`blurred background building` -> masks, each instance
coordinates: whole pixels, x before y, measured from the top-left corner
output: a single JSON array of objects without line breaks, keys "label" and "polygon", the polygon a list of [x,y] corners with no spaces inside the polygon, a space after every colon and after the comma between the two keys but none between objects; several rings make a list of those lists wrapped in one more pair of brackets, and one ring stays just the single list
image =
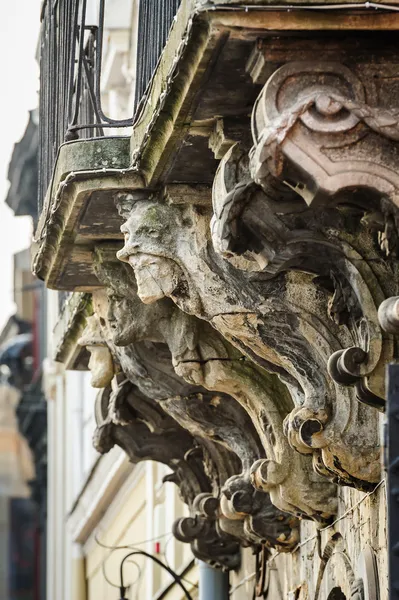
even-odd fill
[{"label": "blurred background building", "polygon": [[[14,289],[13,293],[16,311],[8,320],[0,334],[0,427],[1,431],[0,484],[2,533],[1,540],[1,558],[0,597],[10,599],[38,600],[46,597],[47,491],[47,405],[42,390],[42,366],[45,355],[46,334],[46,294],[44,285],[31,274],[31,252],[29,248],[14,254]],[[6,201],[16,216],[28,216],[37,224],[38,162],[38,115],[34,110],[30,115],[26,130],[20,142],[16,144],[12,155],[8,173],[10,185]]]}]

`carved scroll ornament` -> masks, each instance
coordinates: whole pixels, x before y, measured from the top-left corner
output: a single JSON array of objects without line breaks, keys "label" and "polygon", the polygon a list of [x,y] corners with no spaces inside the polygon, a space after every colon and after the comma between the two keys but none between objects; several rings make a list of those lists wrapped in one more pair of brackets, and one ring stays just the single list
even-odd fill
[{"label": "carved scroll ornament", "polygon": [[[126,380],[113,390],[109,387],[100,391],[96,403],[96,417],[97,427],[93,439],[95,448],[102,453],[108,452],[115,444],[121,447],[127,454],[134,464],[146,459],[162,463],[171,468],[172,473],[164,478],[165,481],[172,481],[177,484],[182,499],[188,506],[193,517],[181,519],[174,525],[174,533],[179,540],[190,543],[194,555],[210,564],[227,570],[237,568],[240,562],[239,544],[234,538],[217,529],[217,514],[198,515],[196,509],[197,498],[203,496],[212,499],[212,481],[204,466],[203,448],[194,440],[192,436],[163,411],[159,404],[142,394],[133,384]],[[191,531],[188,524],[192,523]]]},{"label": "carved scroll ornament", "polygon": [[[203,447],[205,454],[209,459],[206,469],[212,483],[212,494],[208,494],[209,500],[206,505],[217,503],[218,507],[220,494],[224,497],[230,489],[230,481],[237,481],[237,473],[244,469],[240,477],[247,489],[247,505],[241,503],[237,509],[223,510],[223,503],[212,516],[213,520],[218,519],[218,526],[223,539],[224,533],[233,535],[246,545],[263,543],[284,551],[292,549],[297,541],[297,526],[296,519],[279,511],[271,505],[268,494],[255,492],[249,480],[250,466],[264,454],[263,448],[247,415],[231,397],[211,394],[198,386],[187,384],[177,376],[169,377],[172,366],[171,355],[167,356],[166,352],[159,353],[159,344],[153,349],[149,341],[149,352],[136,352],[137,341],[124,348],[114,346],[108,336],[114,329],[107,327],[105,319],[99,316],[104,309],[104,302],[101,309],[101,293],[96,293],[94,303],[99,313],[91,317],[81,343],[91,344],[91,333],[97,324],[96,339],[101,322],[103,341],[111,350],[117,362],[121,359],[130,363],[129,377],[142,393],[149,394],[162,406],[193,435],[199,447]],[[122,319],[119,325],[123,332],[123,324],[133,332],[129,321],[134,313],[131,304],[127,313],[119,313]],[[180,521],[176,531],[180,539],[191,521]],[[196,518],[205,526],[205,520],[211,515],[196,513]],[[143,323],[139,323],[138,334],[131,339],[141,339]],[[119,264],[113,269],[125,271],[125,267]],[[245,436],[237,427],[237,421],[242,426]],[[110,293],[110,308],[115,301]],[[234,495],[237,502],[241,492]],[[168,401],[168,393],[174,396]],[[147,312],[151,313],[151,309],[147,306]],[[191,541],[191,533],[186,541]],[[128,438],[129,432],[123,431]],[[187,406],[193,407],[188,411]]]},{"label": "carved scroll ornament", "polygon": [[[175,204],[153,199],[136,201],[133,197],[126,222],[122,229],[126,237],[125,246],[117,255],[132,266],[136,276],[139,296],[144,303],[152,303],[156,299],[169,297],[184,311],[208,321],[246,356],[262,368],[278,375],[287,390],[272,393],[271,403],[281,415],[279,399],[289,393],[291,407],[284,415],[284,430],[290,445],[302,453],[311,455],[316,472],[338,481],[369,490],[379,479],[378,417],[373,409],[357,402],[355,390],[335,384],[328,371],[327,364],[331,354],[354,344],[350,328],[341,326],[328,315],[328,305],[334,311],[339,299],[334,302],[327,282],[332,280],[328,270],[327,281],[315,285],[315,274],[297,269],[272,275],[252,269],[248,271],[215,254],[210,245],[209,225],[210,213],[202,206]],[[371,337],[375,360],[380,342]],[[265,428],[258,416],[252,415],[259,431]],[[283,426],[276,427],[276,437],[281,441]],[[260,189],[255,195],[263,201],[264,195]],[[174,283],[168,286],[161,283],[167,278]],[[359,436],[359,422],[365,424]],[[159,292],[153,294],[155,283]],[[362,326],[358,338],[364,333]],[[206,381],[203,386],[211,388]]]},{"label": "carved scroll ornament", "polygon": [[[379,91],[371,87],[367,75],[362,78],[339,63],[305,63],[287,63],[276,71],[267,83],[257,101],[253,113],[253,147],[250,154],[251,179],[267,193],[270,189],[270,182],[275,181],[296,193],[291,196],[291,207],[281,205],[281,196],[275,194],[273,206],[265,207],[265,213],[280,224],[280,245],[270,263],[279,262],[278,269],[305,268],[325,278],[330,272],[334,293],[329,308],[330,317],[349,328],[354,344],[332,354],[328,366],[331,377],[340,385],[356,385],[359,400],[384,409],[384,365],[393,355],[393,347],[386,335],[383,339],[377,316],[378,307],[393,290],[394,262],[385,260],[388,255],[395,259],[397,247],[398,201],[397,154],[399,137],[398,110],[387,107],[376,106]],[[295,211],[303,212],[303,217],[295,219]],[[380,249],[376,247],[375,231]],[[290,257],[283,255],[289,249]],[[258,228],[257,235],[264,238]]]},{"label": "carved scroll ornament", "polygon": [[[287,433],[298,451],[305,451],[297,435],[305,427],[313,437],[323,430],[338,433],[343,420],[344,406],[352,408],[342,441],[353,447],[350,434],[365,429],[362,413],[372,415],[371,411],[356,409],[354,398],[381,410],[385,407],[384,372],[385,364],[394,357],[392,339],[381,331],[378,319],[378,308],[383,329],[389,334],[395,331],[394,298],[389,306],[385,298],[396,292],[396,273],[398,215],[397,160],[399,129],[396,109],[376,106],[377,93],[365,76],[362,80],[345,66],[335,63],[297,63],[288,64],[276,71],[266,84],[254,107],[252,125],[254,146],[250,152],[238,144],[232,147],[221,162],[214,184],[213,199],[212,239],[215,249],[235,267],[271,278],[294,271],[313,274],[312,286],[327,295],[317,328],[326,341],[320,368],[335,384],[333,390],[326,388],[325,416],[318,415],[317,404],[309,396],[302,407],[286,421]],[[369,478],[356,458],[348,454],[345,466],[337,452],[337,447],[329,446],[346,471],[360,480]],[[369,465],[376,474],[378,437],[369,434],[378,428],[375,418],[365,432],[375,449]],[[310,313],[316,313],[314,301]],[[304,309],[309,313],[309,301]]]},{"label": "carved scroll ornament", "polygon": [[[162,338],[169,348],[176,373],[198,389],[205,389],[230,395],[241,404],[252,420],[263,447],[263,455],[268,458],[260,464],[261,454],[251,466],[251,478],[254,485],[261,491],[270,493],[273,504],[281,510],[320,521],[327,519],[335,512],[335,488],[312,474],[310,458],[301,458],[291,449],[283,432],[283,420],[289,411],[290,401],[289,394],[277,378],[258,367],[230,346],[213,328],[182,312],[166,298],[149,304],[147,319],[152,314],[160,314],[161,307],[156,308],[156,304],[164,304],[168,311],[168,318],[155,320],[148,330],[159,342]],[[112,277],[104,275],[109,268],[104,260],[97,269],[98,277],[110,286],[115,286],[116,279],[120,282],[122,275],[127,279],[131,295],[136,293],[134,283],[123,265],[119,266],[119,275],[111,282]],[[121,325],[129,320],[129,314],[136,314],[132,307],[137,298],[132,298],[131,310],[120,319]],[[113,307],[113,295],[108,293],[111,313],[115,316],[119,311]],[[142,323],[140,323],[137,332],[131,339],[139,340]],[[280,401],[277,409],[273,400],[274,395],[278,396]],[[247,428],[245,432],[248,437],[254,435]],[[223,505],[227,511],[228,502]],[[247,468],[247,479],[250,474]],[[113,264],[112,269],[118,268]]]},{"label": "carved scroll ornament", "polygon": [[[282,180],[292,181],[296,192],[303,197],[308,205],[324,203],[329,199],[347,190],[363,189],[377,192],[380,196],[388,197],[398,206],[399,181],[396,165],[396,144],[399,140],[398,107],[376,106],[379,99],[369,82],[340,63],[320,62],[291,62],[278,69],[270,78],[260,94],[253,111],[252,130],[255,145],[251,154],[251,173],[254,181],[262,185],[270,174]],[[289,180],[290,173],[295,176]]]}]

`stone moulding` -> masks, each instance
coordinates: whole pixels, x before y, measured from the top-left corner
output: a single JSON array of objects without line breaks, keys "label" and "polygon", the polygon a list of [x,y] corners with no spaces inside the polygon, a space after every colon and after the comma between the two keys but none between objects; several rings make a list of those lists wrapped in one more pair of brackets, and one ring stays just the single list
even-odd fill
[{"label": "stone moulding", "polygon": [[90,294],[84,294],[78,293],[70,296],[65,305],[61,317],[57,323],[53,333],[54,352],[53,357],[55,361],[64,363],[66,369],[79,369],[82,361],[81,353],[81,347],[77,345],[77,341],[81,336],[86,326],[86,321],[92,313],[92,302]]},{"label": "stone moulding", "polygon": [[[101,209],[106,212],[113,203],[113,195],[122,189],[142,186],[142,178],[129,168],[129,138],[110,138],[69,142],[61,146],[53,175],[36,232],[33,246],[34,254],[32,270],[37,277],[44,280],[48,288],[82,291],[89,290],[97,285],[95,277],[90,271],[90,254],[95,238],[120,239],[120,222],[116,213],[112,218],[101,215]],[[95,220],[90,216],[93,209],[96,214]]]}]

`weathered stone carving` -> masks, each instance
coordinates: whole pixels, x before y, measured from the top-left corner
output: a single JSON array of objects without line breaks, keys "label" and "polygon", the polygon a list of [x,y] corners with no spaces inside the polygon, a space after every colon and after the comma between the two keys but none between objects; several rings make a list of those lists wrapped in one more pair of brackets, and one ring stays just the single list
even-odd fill
[{"label": "weathered stone carving", "polygon": [[[213,328],[201,330],[206,334],[198,340],[199,348],[205,343],[207,348],[213,348],[213,353],[207,361],[180,364],[178,370],[185,378],[212,390],[230,394],[243,406],[251,417],[263,446],[267,458],[260,458],[251,464],[250,475],[252,482],[256,489],[268,492],[274,505],[287,512],[320,520],[328,518],[335,510],[335,496],[333,487],[312,473],[310,460],[293,453],[283,432],[284,424],[284,416],[288,414],[291,406],[289,395],[277,378],[268,374],[239,353],[220,337]],[[226,491],[225,496],[233,498],[235,493]],[[232,481],[232,488],[237,489],[237,483]],[[232,499],[229,506],[235,505]]]},{"label": "weathered stone carving", "polygon": [[[164,480],[176,482],[183,500],[193,511],[196,498],[204,494],[212,498],[212,479],[204,468],[204,449],[193,437],[162,410],[158,403],[141,393],[137,387],[125,379],[113,390],[109,387],[100,391],[96,403],[96,417],[97,427],[93,439],[95,448],[102,453],[106,453],[116,444],[125,450],[131,461],[135,463],[145,460],[151,460],[165,464],[173,470],[172,474],[167,476]],[[196,517],[182,520],[196,523],[190,535],[179,535],[178,538],[191,544],[194,555],[212,565],[228,569],[236,568],[240,561],[239,545],[232,537],[216,530],[218,520],[214,517],[202,519],[201,524]],[[174,531],[183,526],[180,519],[174,526]]]},{"label": "weathered stone carving", "polygon": [[[289,395],[278,380],[247,360],[209,326],[183,313],[167,298],[154,304],[166,303],[162,310],[167,317],[160,318],[161,307],[148,306],[148,315],[142,319],[135,335],[130,331],[131,340],[140,340],[143,334],[142,321],[154,314],[158,316],[149,328],[150,334],[159,341],[163,339],[170,349],[176,372],[192,385],[191,394],[204,388],[233,396],[251,416],[268,460],[263,460],[261,470],[252,471],[251,480],[260,491],[270,493],[273,504],[281,510],[318,520],[329,518],[335,511],[335,496],[333,487],[313,475],[309,459],[302,459],[291,450],[283,433],[283,419],[289,411],[290,403]],[[119,285],[125,295],[124,308],[121,312],[113,306],[115,299],[114,293],[108,293],[110,304],[110,313],[117,315],[121,325],[129,321],[129,316],[135,314],[134,305],[138,300],[133,273],[126,270],[126,266],[107,262],[107,252],[98,250],[99,262],[96,275],[110,288]],[[230,515],[234,505],[224,502],[224,506]],[[249,465],[242,484],[248,487]],[[274,406],[272,395],[279,396],[279,407]],[[253,435],[248,426],[245,430],[246,437]],[[126,303],[129,294],[132,300],[129,309]],[[252,465],[260,466],[259,460],[254,460]],[[226,483],[224,496],[228,495]],[[186,394],[183,389],[178,395]],[[243,462],[242,451],[239,456]],[[238,486],[235,480],[232,486]],[[125,283],[120,285],[124,277]],[[259,513],[259,506],[255,509]]]},{"label": "weathered stone carving", "polygon": [[[232,214],[233,225],[240,219],[240,231],[235,235],[230,222],[225,226],[233,239],[239,240],[245,251],[233,248],[234,242],[229,238],[230,252],[240,254],[258,246],[257,253],[263,256],[270,250],[262,269],[271,273],[288,268],[305,269],[333,282],[334,294],[328,307],[330,316],[349,331],[353,342],[347,347],[333,352],[328,362],[328,371],[333,380],[340,385],[355,385],[358,399],[380,409],[384,409],[384,366],[393,356],[393,347],[389,336],[382,335],[378,322],[377,309],[386,296],[396,291],[394,259],[397,255],[397,235],[398,213],[396,169],[398,132],[396,112],[382,105],[391,100],[378,93],[379,82],[373,89],[364,67],[362,80],[345,66],[335,63],[305,63],[288,63],[276,71],[264,88],[254,108],[253,119],[254,146],[250,154],[251,181],[259,184],[264,194],[262,223],[257,226],[251,218],[257,205],[253,198],[247,201],[245,206],[225,202],[219,195],[219,231]],[[394,316],[387,300],[379,307],[380,320],[385,331],[392,333]],[[244,241],[240,235],[248,226],[245,212],[248,212],[251,236]],[[295,191],[287,204],[288,189]],[[353,420],[353,425],[361,421],[360,415]],[[282,185],[286,186],[286,193],[281,193]],[[273,230],[274,239],[266,234]],[[378,100],[382,106],[374,106]]]},{"label": "weathered stone carving", "polygon": [[[280,207],[280,240],[285,248],[291,246],[290,265],[279,250],[276,259],[284,262],[278,268],[308,268],[323,275],[329,267],[334,277],[335,302],[347,308],[344,317],[354,337],[359,336],[356,360],[346,360],[342,353],[332,370],[338,379],[340,370],[357,379],[363,378],[364,383],[377,398],[384,396],[381,372],[381,358],[386,358],[390,348],[383,352],[381,333],[378,326],[377,309],[388,290],[381,287],[388,284],[392,272],[356,221],[360,219],[365,229],[375,228],[379,233],[378,241],[388,255],[393,248],[398,211],[385,199],[388,195],[395,202],[394,190],[388,181],[396,157],[392,139],[397,140],[399,131],[394,111],[365,104],[365,97],[370,92],[361,80],[346,67],[337,63],[289,63],[274,73],[263,90],[254,108],[253,121],[254,146],[251,152],[250,168],[253,180],[268,192],[271,180],[295,189],[297,210],[305,213],[311,225],[300,228],[292,217],[293,209]],[[305,201],[301,210],[298,195]],[[281,200],[275,196],[275,210]],[[358,324],[361,316],[363,333]]]},{"label": "weathered stone carving", "polygon": [[[79,343],[88,347],[102,348],[104,352],[95,356],[107,357],[106,350],[113,358],[113,372],[118,373],[119,386],[113,379],[112,384],[99,392],[96,404],[96,415],[97,427],[93,439],[94,445],[100,453],[107,452],[116,444],[125,450],[132,462],[151,459],[168,465],[174,471],[164,479],[178,484],[181,496],[193,513],[195,497],[205,494],[218,504],[217,495],[221,485],[240,466],[236,457],[223,447],[217,447],[203,439],[195,439],[164,412],[157,400],[171,387],[176,394],[177,377],[169,378],[164,354],[149,353],[135,352],[135,346],[130,346],[126,355],[122,351],[120,356],[130,368],[130,377],[140,385],[131,384],[122,371],[116,347],[107,336],[109,330],[103,317],[95,314],[87,319],[88,323]],[[217,514],[202,519],[202,527],[183,539],[181,532],[177,538],[191,544],[194,555],[214,565],[234,569],[239,563],[239,553],[237,543],[232,537],[217,529]],[[99,372],[101,364],[91,360],[88,366],[93,368],[95,373]],[[98,292],[94,305],[98,308],[104,298],[102,293]],[[165,385],[157,385],[153,379],[155,371]],[[92,376],[93,387],[99,387],[103,381]],[[156,368],[150,374],[147,367],[153,363]],[[152,392],[155,396],[155,400],[147,395]],[[159,358],[163,363],[159,371]]]},{"label": "weathered stone carving", "polygon": [[[228,344],[218,337],[215,331],[205,324],[183,313],[170,300],[162,301],[164,307],[146,307],[141,303],[140,311],[147,310],[147,314],[142,313],[135,332],[131,324],[132,316],[137,314],[135,307],[138,301],[133,272],[121,263],[116,263],[107,246],[97,250],[97,272],[99,279],[107,285],[109,310],[107,314],[112,315],[110,332],[114,339],[134,342],[123,348],[115,346],[108,340],[125,371],[139,387],[159,400],[167,398],[168,411],[187,429],[204,440],[208,439],[221,441],[240,458],[242,475],[231,477],[225,468],[223,498],[234,497],[228,509],[225,500],[221,510],[231,517],[235,501],[239,505],[234,514],[234,520],[243,520],[246,530],[239,536],[247,541],[256,542],[262,541],[283,549],[292,548],[296,541],[296,534],[288,531],[297,521],[272,508],[267,494],[255,492],[249,480],[251,465],[263,456],[265,451],[246,412],[230,397],[209,395],[202,386],[201,364],[216,361],[224,366],[224,360],[231,361],[233,370],[235,363],[244,357],[235,352],[236,357],[227,357],[225,348]],[[331,514],[331,501],[323,496],[304,509],[288,503],[289,495],[275,504],[294,513],[313,515],[322,518]],[[156,346],[147,341],[148,352],[136,351],[144,335],[158,341]],[[94,295],[94,306],[101,312],[101,293]],[[170,373],[173,359],[177,373],[187,379],[189,386],[173,372],[174,378]],[[138,359],[146,374],[144,388],[137,364]],[[242,482],[242,490],[230,493],[230,482],[236,489],[238,480]],[[167,341],[170,350],[160,349],[161,340]],[[231,532],[231,523],[227,518],[222,527]],[[246,511],[238,498],[246,495]],[[165,389],[165,382],[170,380],[174,384]],[[158,389],[160,377],[163,389]],[[240,422],[240,431],[237,430],[236,422]],[[237,522],[233,528],[237,536]],[[223,391],[216,385],[212,389]],[[208,453],[212,456],[212,449],[208,447]],[[217,407],[217,412],[208,409]],[[263,511],[266,521],[262,522]],[[147,334],[144,326],[147,322]],[[235,467],[235,473],[241,471]],[[267,525],[273,523],[272,529]],[[117,323],[113,320],[117,315]],[[134,360],[136,365],[132,371]]]},{"label": "weathered stone carving", "polygon": [[[156,383],[159,378],[164,382],[172,363],[170,354],[156,352],[135,354],[135,344],[130,344],[127,348],[130,353],[128,357],[106,337],[106,330],[100,331],[101,316],[95,315],[89,319],[89,325],[80,342],[91,345],[91,336],[97,340],[102,337],[103,345],[107,343],[115,357],[125,359],[134,358],[134,370],[130,369],[132,379],[145,394],[152,392],[154,396],[185,428],[189,430],[205,449],[211,460],[207,469],[213,483],[213,500],[219,502],[218,497],[223,486],[223,497],[234,496],[237,508],[235,512],[232,507],[227,511],[218,511],[218,515],[197,514],[197,520],[219,516],[219,526],[221,530],[239,537],[245,544],[262,542],[282,550],[289,550],[297,543],[297,524],[296,519],[277,510],[272,506],[267,494],[256,492],[249,481],[250,466],[264,454],[264,450],[247,415],[233,399],[222,394],[217,396],[210,394],[198,386],[185,384],[183,379],[178,390],[178,377],[172,378],[173,388],[164,390]],[[134,313],[131,309],[134,299],[126,304],[127,312],[123,310],[119,315],[121,319],[119,326],[125,323],[130,327],[129,321]],[[96,293],[94,305],[101,314],[101,293]],[[228,520],[233,511],[235,521],[242,521],[241,528]],[[243,489],[230,493],[231,482],[236,488],[239,481]],[[123,265],[114,264],[113,271],[126,271]],[[140,322],[136,337],[141,340],[143,323]],[[176,530],[181,538],[186,526],[181,524]],[[180,390],[180,395],[171,398],[165,397],[165,391],[176,394]],[[110,305],[117,300],[110,293]],[[182,396],[189,389],[193,392],[190,396]],[[238,463],[231,451],[235,452],[240,459]],[[156,368],[150,373],[149,368],[155,363]],[[239,500],[246,495],[246,505]],[[133,374],[138,371],[137,364],[140,368],[139,377]],[[143,369],[146,382],[143,387]],[[172,304],[174,312],[180,311]],[[190,534],[185,541],[192,541]],[[243,475],[237,476],[240,470],[243,470]],[[183,320],[188,319],[187,315],[182,315]],[[132,277],[132,271],[125,273]],[[187,526],[191,532],[190,520]],[[104,264],[101,271],[106,271]],[[206,393],[195,393],[199,390]],[[129,433],[125,431],[127,438]]]},{"label": "weathered stone carving", "polygon": [[[184,398],[178,397],[168,399],[162,403],[166,411],[194,435],[199,435],[218,442],[222,441],[230,449],[234,451],[241,460],[242,473],[233,476],[225,481],[221,496],[221,513],[227,518],[219,520],[219,525],[222,530],[237,536],[246,542],[250,541],[278,548],[282,551],[292,549],[298,541],[298,523],[294,517],[276,510],[272,505],[268,495],[255,490],[251,484],[249,476],[251,467],[257,459],[265,453],[247,415],[240,406],[230,397],[222,395],[216,396],[198,395]],[[238,525],[242,520],[243,530]]]},{"label": "weathered stone carving", "polygon": [[[291,62],[278,69],[268,81],[254,107],[253,132],[255,143],[251,159],[253,180],[262,185],[269,172],[280,179],[294,173],[295,190],[303,197],[308,205],[321,203],[345,190],[365,189],[375,191],[397,204],[398,179],[396,174],[395,143],[399,141],[399,130],[397,111],[382,105],[376,106],[377,98],[382,103],[391,101],[380,96],[366,81],[339,62]],[[325,141],[333,143],[327,148]]]},{"label": "weathered stone carving", "polygon": [[[183,310],[207,320],[248,357],[266,369],[277,374],[286,385],[291,395],[291,414],[285,418],[285,431],[290,444],[300,452],[312,455],[316,471],[351,485],[367,489],[379,479],[378,417],[372,409],[356,402],[354,390],[335,385],[328,372],[327,364],[331,354],[354,344],[349,329],[341,327],[327,316],[327,308],[331,298],[331,292],[314,282],[315,275],[307,270],[287,271],[273,274],[242,269],[215,255],[210,246],[209,233],[210,214],[203,206],[176,205],[160,200],[136,201],[132,193],[130,212],[124,211],[126,222],[122,229],[126,237],[125,245],[118,255],[120,259],[129,262],[136,274],[139,296],[146,304],[167,295]],[[259,188],[255,194],[263,203],[265,195]],[[359,437],[359,422],[367,424]],[[373,346],[380,347],[380,342],[371,336]],[[253,210],[262,215],[261,206]],[[159,284],[154,296],[154,281]],[[275,392],[272,404],[278,404]],[[174,284],[164,286],[165,279]]]},{"label": "weathered stone carving", "polygon": [[79,340],[79,345],[84,346],[90,353],[90,357],[88,366],[91,376],[91,385],[95,388],[104,388],[110,385],[115,373],[114,363],[110,349],[104,342],[104,338],[99,327],[98,319],[96,315],[92,315],[86,319],[87,324],[83,334]]},{"label": "weathered stone carving", "polygon": [[[181,518],[176,521],[173,526],[173,535],[180,541],[186,543],[190,543],[194,555],[198,558],[216,567],[221,565],[220,555],[230,557],[230,563],[222,568],[235,568],[239,563],[239,554],[237,559],[237,541],[232,537],[220,532],[218,525],[219,519],[218,508],[219,502],[212,494],[203,493],[196,496],[193,503],[192,510],[193,516]],[[236,561],[231,559],[233,554]]]}]

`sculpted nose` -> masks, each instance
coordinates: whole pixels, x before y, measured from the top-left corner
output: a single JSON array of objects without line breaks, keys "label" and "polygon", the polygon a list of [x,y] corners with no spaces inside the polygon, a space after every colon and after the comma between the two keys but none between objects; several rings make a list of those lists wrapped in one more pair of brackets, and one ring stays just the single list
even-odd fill
[{"label": "sculpted nose", "polygon": [[129,256],[130,256],[137,253],[139,249],[139,244],[134,242],[131,242],[130,239],[125,242],[125,244],[122,249],[117,252],[117,258],[122,261],[124,262],[128,262]]}]

